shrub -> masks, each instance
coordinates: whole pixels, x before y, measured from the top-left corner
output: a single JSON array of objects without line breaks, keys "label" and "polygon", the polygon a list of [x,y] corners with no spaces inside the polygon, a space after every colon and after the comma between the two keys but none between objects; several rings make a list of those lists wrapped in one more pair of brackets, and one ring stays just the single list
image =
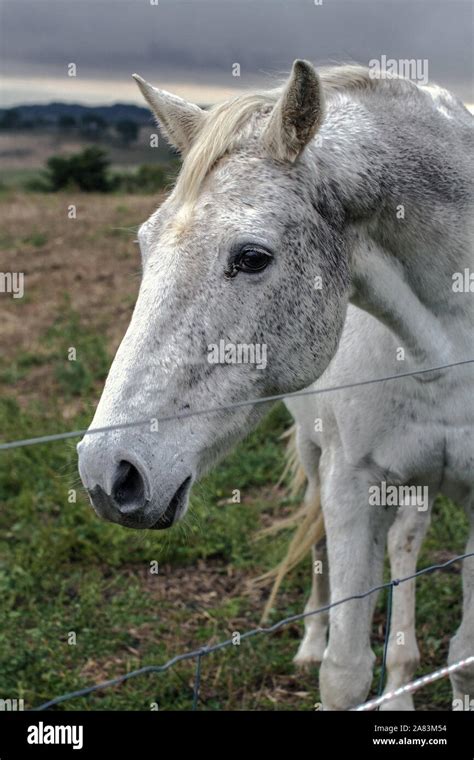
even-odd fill
[{"label": "shrub", "polygon": [[97,146],[87,148],[81,152],[70,157],[54,156],[47,161],[47,179],[52,190],[57,191],[69,187],[76,187],[85,192],[106,192],[111,189],[107,173],[109,163],[106,152]]},{"label": "shrub", "polygon": [[170,174],[169,167],[161,165],[141,165],[136,172],[132,173],[114,175],[112,182],[114,189],[127,193],[144,193],[144,194],[157,192],[167,188],[170,183]]}]

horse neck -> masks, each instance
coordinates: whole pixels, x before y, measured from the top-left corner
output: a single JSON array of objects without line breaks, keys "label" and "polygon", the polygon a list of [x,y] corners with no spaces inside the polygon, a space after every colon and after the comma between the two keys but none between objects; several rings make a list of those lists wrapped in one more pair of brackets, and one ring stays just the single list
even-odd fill
[{"label": "horse neck", "polygon": [[[392,135],[373,128],[364,111],[358,124],[350,113],[346,121],[336,109],[336,129],[332,128],[330,116],[325,127],[329,154],[336,158],[319,161],[318,176],[327,179],[333,192],[341,196],[346,218],[345,233],[351,258],[352,282],[350,301],[379,319],[398,337],[400,344],[414,361],[428,366],[463,359],[468,346],[471,321],[469,293],[453,292],[453,274],[469,266],[471,245],[466,199],[469,187],[469,177],[460,160],[446,159],[440,145],[423,134],[409,133],[410,124],[405,114],[406,136],[395,126]],[[450,184],[453,172],[457,182]],[[326,142],[323,129],[322,146]]]},{"label": "horse neck", "polygon": [[[387,253],[386,249],[374,242],[370,236],[356,231],[354,235],[355,240],[352,252],[352,290],[350,296],[351,303],[367,311],[388,327],[397,337],[399,346],[416,362],[424,366],[443,364],[465,358],[463,347],[462,333],[457,335],[449,318],[448,299],[441,292],[451,286],[451,282],[446,278],[438,280],[439,305],[434,303],[433,295],[436,290],[436,278],[432,278],[431,289],[423,281],[423,272],[416,266],[406,267],[395,252]],[[464,312],[456,309],[458,320],[464,323]],[[451,321],[456,316],[452,312]]]}]

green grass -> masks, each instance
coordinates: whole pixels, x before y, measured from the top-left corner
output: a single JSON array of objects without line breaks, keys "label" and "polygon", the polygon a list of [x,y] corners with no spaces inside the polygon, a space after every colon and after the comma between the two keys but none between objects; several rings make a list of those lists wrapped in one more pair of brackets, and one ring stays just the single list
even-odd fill
[{"label": "green grass", "polygon": [[8,250],[12,247],[14,243],[14,239],[11,235],[3,233],[0,233],[0,250]]},{"label": "green grass", "polygon": [[16,169],[8,168],[2,171],[2,185],[4,189],[27,189],[27,186],[32,182],[40,181],[43,175],[43,170],[40,168],[20,168]]},{"label": "green grass", "polygon": [[64,398],[70,398],[74,396],[80,396],[84,397],[91,393],[96,382],[105,380],[109,368],[110,362],[102,336],[97,332],[85,331],[81,329],[79,315],[70,308],[69,301],[66,297],[60,314],[46,334],[44,343],[52,349],[49,355],[49,359],[55,359],[55,376]]},{"label": "green grass", "polygon": [[31,245],[37,248],[41,248],[41,247],[45,246],[48,240],[48,236],[46,234],[39,231],[34,231],[27,236],[23,238],[23,242]]},{"label": "green grass", "polygon": [[[1,452],[0,478],[0,594],[2,601],[2,623],[0,627],[0,678],[2,698],[24,698],[27,708],[60,694],[148,664],[161,664],[175,654],[223,639],[256,626],[264,599],[255,601],[245,593],[245,580],[274,565],[284,552],[287,537],[254,542],[263,512],[272,512],[283,502],[268,490],[277,480],[283,465],[283,443],[277,439],[290,419],[281,405],[194,490],[190,512],[184,523],[167,532],[132,532],[98,520],[80,486],[76,468],[75,441],[59,442]],[[50,365],[57,391],[47,402],[21,409],[11,397],[0,392],[0,428],[4,441],[88,426],[92,402],[97,399],[110,360],[101,334],[87,331],[68,306],[43,337],[43,355],[20,354],[13,366],[1,368],[0,384],[19,380],[41,362]],[[301,624],[294,624],[271,636],[259,636],[202,660],[202,709],[288,709],[311,710],[318,697],[316,672],[295,677],[291,660],[301,635]],[[162,710],[191,708],[194,663],[181,663],[166,673],[147,675],[85,698],[66,703],[58,709],[119,709],[148,710],[155,701]],[[442,572],[418,580],[418,630],[423,665],[420,672],[428,672],[444,661],[449,638],[459,621],[461,592],[458,572]],[[438,561],[442,551],[462,552],[467,528],[461,512],[446,500],[440,498],[419,567]],[[310,582],[309,568],[303,566],[286,579],[273,620],[302,611]],[[447,679],[424,690],[418,702],[421,707],[449,709],[451,696]],[[384,598],[380,600],[375,619],[375,649],[380,664]],[[64,424],[61,413],[65,400],[81,398],[81,410]],[[236,579],[232,596],[215,590],[216,580],[228,583],[233,574]],[[242,504],[224,503],[237,487],[241,491]],[[77,348],[77,362],[66,362],[66,352],[71,345]],[[159,561],[159,575],[150,574],[150,561]],[[67,643],[73,633],[77,643]],[[207,571],[214,573],[209,583]]]}]

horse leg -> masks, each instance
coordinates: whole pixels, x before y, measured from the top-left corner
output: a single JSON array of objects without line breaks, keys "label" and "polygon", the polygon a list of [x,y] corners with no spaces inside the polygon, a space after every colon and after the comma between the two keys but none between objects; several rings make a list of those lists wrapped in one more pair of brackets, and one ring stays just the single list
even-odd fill
[{"label": "horse leg", "polygon": [[[295,665],[302,668],[312,665],[321,663],[327,641],[328,619],[328,612],[322,612],[308,617],[304,619],[305,634],[294,658]],[[304,610],[305,613],[310,613],[328,604],[329,600],[329,575],[326,544],[326,539],[324,535],[312,546],[312,583],[310,595]],[[310,440],[306,440],[299,430],[296,439],[299,461],[307,479],[307,487],[305,495],[305,503],[312,505],[319,505],[319,514],[314,519],[322,518],[320,503],[320,488],[318,471],[321,449]]]},{"label": "horse leg", "polygon": [[[329,470],[327,478],[322,471],[322,502],[326,529],[330,577],[331,601],[333,603],[356,594],[360,594],[381,583],[387,532],[395,514],[384,507],[370,506],[368,500],[371,473],[358,469],[350,469],[343,463],[334,462],[331,466],[323,469]],[[320,687],[323,709],[346,710],[364,701],[371,687],[374,658],[370,643],[371,626],[376,597],[375,592],[367,597],[345,602],[330,609],[329,639],[320,670]]]},{"label": "horse leg", "polygon": [[[299,667],[304,667],[314,664],[320,664],[326,647],[329,616],[327,611],[305,618],[305,634],[293,662]],[[305,613],[310,613],[328,604],[329,600],[329,583],[326,539],[325,537],[312,548],[312,587],[310,595],[304,610]]]},{"label": "horse leg", "polygon": [[[463,613],[461,625],[450,642],[448,662],[451,665],[458,661],[474,655],[474,557],[463,559],[462,566],[463,594]],[[474,709],[474,666],[471,665],[450,675],[453,692],[453,708],[462,709]],[[466,502],[465,506],[469,521],[469,535],[465,553],[474,552],[474,502],[472,493],[470,497]]]},{"label": "horse leg", "polygon": [[[387,653],[387,667],[388,677],[384,693],[394,690],[411,681],[419,665],[420,657],[416,639],[415,624],[415,579],[396,586],[393,590],[392,612]],[[420,549],[430,522],[432,504],[431,500],[426,511],[419,511],[413,506],[402,507],[388,533],[388,550],[390,561],[392,579],[402,578],[415,573]],[[381,705],[381,710],[414,710],[413,696],[408,693]]]}]

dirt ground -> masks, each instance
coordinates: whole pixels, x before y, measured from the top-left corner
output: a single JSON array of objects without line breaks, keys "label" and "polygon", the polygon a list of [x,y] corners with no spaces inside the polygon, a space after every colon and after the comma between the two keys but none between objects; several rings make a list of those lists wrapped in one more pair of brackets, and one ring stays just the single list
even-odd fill
[{"label": "dirt ground", "polygon": [[[136,242],[136,229],[159,204],[162,199],[151,196],[125,196],[74,194],[33,194],[17,193],[2,202],[3,225],[0,242],[0,272],[24,272],[25,297],[20,300],[2,292],[1,357],[10,362],[19,352],[37,352],[39,340],[65,306],[65,293],[72,310],[78,313],[84,326],[101,330],[106,335],[108,348],[113,354],[127,327],[139,287],[140,269],[140,255]],[[30,376],[31,390],[39,380],[38,372],[44,368],[37,368]],[[76,207],[76,219],[68,218],[68,210],[72,205]]]}]

